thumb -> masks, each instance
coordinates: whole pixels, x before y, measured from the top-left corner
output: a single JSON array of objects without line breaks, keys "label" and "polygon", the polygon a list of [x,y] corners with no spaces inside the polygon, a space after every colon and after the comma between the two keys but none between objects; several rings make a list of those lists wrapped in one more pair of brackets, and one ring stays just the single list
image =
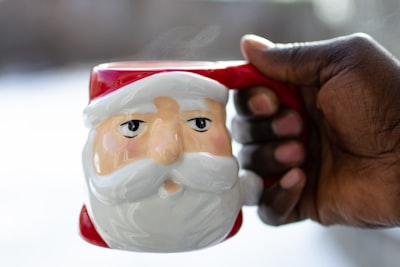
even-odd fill
[{"label": "thumb", "polygon": [[259,36],[253,35],[244,35],[241,41],[241,49],[244,57],[265,75],[273,79],[283,82],[288,82],[297,85],[309,86],[316,85],[321,85],[336,74],[340,66],[334,66],[331,61],[337,53],[341,38],[334,39],[323,41],[303,43],[275,44]]}]

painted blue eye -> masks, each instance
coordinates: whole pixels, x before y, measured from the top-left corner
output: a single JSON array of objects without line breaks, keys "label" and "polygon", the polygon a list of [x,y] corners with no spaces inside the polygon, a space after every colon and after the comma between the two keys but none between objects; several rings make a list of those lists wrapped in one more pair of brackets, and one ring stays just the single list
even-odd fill
[{"label": "painted blue eye", "polygon": [[188,123],[192,129],[198,132],[206,132],[211,126],[212,122],[210,119],[202,117],[198,117],[200,118],[195,118],[187,120]]},{"label": "painted blue eye", "polygon": [[142,133],[145,128],[145,122],[140,120],[131,120],[121,124],[118,129],[120,133],[124,136],[128,138],[133,138],[137,136]]}]

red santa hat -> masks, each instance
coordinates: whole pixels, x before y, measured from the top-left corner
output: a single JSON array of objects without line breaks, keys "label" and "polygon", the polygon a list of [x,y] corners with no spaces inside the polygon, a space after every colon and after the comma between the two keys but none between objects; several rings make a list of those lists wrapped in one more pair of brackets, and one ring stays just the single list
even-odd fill
[{"label": "red santa hat", "polygon": [[115,114],[134,113],[136,107],[140,103],[142,107],[144,103],[153,104],[153,99],[159,96],[169,96],[173,98],[186,99],[203,99],[210,98],[221,103],[226,104],[228,97],[228,88],[220,82],[203,75],[185,70],[166,70],[130,69],[126,68],[119,69],[106,66],[99,66],[93,70],[90,85],[90,102],[84,111],[84,117],[85,125],[89,127],[95,127],[98,123]]}]

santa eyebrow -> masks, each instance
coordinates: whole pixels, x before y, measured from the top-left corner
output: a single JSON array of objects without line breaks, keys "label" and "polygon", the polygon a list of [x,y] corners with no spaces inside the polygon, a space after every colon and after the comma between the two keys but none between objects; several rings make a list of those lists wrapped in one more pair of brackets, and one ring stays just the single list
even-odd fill
[{"label": "santa eyebrow", "polygon": [[209,109],[209,108],[205,99],[197,99],[179,98],[174,99],[178,102],[181,111],[196,110],[203,110],[208,111]]},{"label": "santa eyebrow", "polygon": [[145,101],[147,102],[137,103],[137,102],[133,105],[127,106],[122,108],[121,113],[126,113],[130,114],[135,113],[155,113],[157,112],[157,108],[155,104],[154,103],[150,101]]}]

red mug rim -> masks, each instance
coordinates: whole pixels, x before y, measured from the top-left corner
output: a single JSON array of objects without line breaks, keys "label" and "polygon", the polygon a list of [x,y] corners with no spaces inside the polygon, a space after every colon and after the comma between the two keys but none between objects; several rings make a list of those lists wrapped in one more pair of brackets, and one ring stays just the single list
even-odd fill
[{"label": "red mug rim", "polygon": [[187,70],[200,69],[204,70],[209,69],[219,69],[228,67],[232,67],[242,65],[246,63],[246,61],[240,60],[216,61],[200,61],[178,60],[156,60],[154,61],[127,61],[104,63],[97,66],[96,65],[96,69],[111,70],[126,70],[135,71],[158,70]]}]

